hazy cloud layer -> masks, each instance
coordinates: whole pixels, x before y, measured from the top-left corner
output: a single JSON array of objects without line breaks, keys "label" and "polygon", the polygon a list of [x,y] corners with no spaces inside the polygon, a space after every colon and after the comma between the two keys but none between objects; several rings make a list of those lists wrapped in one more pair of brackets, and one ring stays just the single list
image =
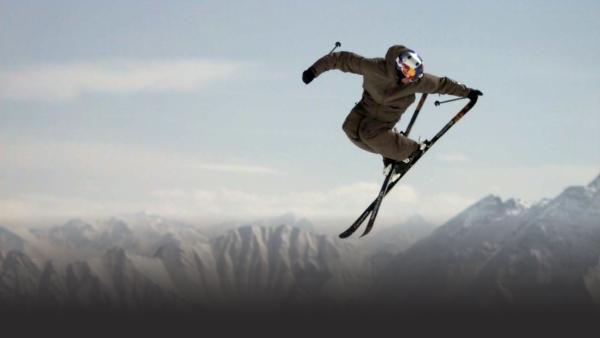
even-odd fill
[{"label": "hazy cloud layer", "polygon": [[[379,182],[356,182],[318,189],[291,189],[275,192],[261,188],[264,181],[274,177],[279,181],[288,174],[266,165],[250,163],[221,163],[190,154],[179,154],[130,146],[119,146],[102,144],[48,143],[40,144],[28,143],[5,145],[0,160],[0,171],[4,179],[12,179],[12,184],[4,184],[4,198],[0,200],[0,209],[3,219],[12,221],[32,219],[102,216],[143,211],[179,218],[223,220],[251,217],[268,217],[290,212],[315,219],[352,218],[362,211],[377,193],[380,186]],[[391,207],[381,213],[382,218],[402,217],[417,212],[429,215],[447,216],[465,206],[471,199],[454,195],[448,203],[448,195],[427,196],[423,205],[422,196],[410,185],[399,185],[384,203]],[[255,189],[236,187],[230,181],[236,177],[243,180],[253,180]],[[32,180],[38,182],[33,191],[21,187]]]},{"label": "hazy cloud layer", "polygon": [[191,91],[212,82],[226,80],[236,75],[243,67],[242,63],[196,59],[185,59],[176,61],[141,61],[131,60],[100,62],[85,62],[58,64],[48,64],[34,65],[14,70],[0,70],[0,98],[18,100],[67,101],[86,93],[123,94],[142,92]]},{"label": "hazy cloud layer", "polygon": [[[376,195],[380,185],[378,181],[349,182],[341,185],[318,188],[289,187],[285,189],[270,189],[269,182],[284,182],[288,173],[261,163],[239,163],[203,158],[195,154],[176,153],[123,145],[64,143],[43,143],[4,144],[0,156],[0,222],[25,222],[31,220],[62,220],[72,217],[99,217],[142,211],[189,220],[206,220],[219,221],[270,217],[290,212],[318,221],[335,219],[349,222],[359,215]],[[467,176],[460,168],[446,168],[431,178],[442,180],[451,177],[458,189],[437,189],[428,191],[413,180],[407,179],[386,198],[380,212],[381,222],[393,223],[417,212],[433,221],[442,221],[452,216],[488,193],[496,193],[504,197],[523,197],[532,201],[542,197],[553,197],[573,182],[585,185],[599,173],[595,166],[571,166],[545,165],[536,167],[480,168]],[[531,199],[527,194],[532,187],[548,193]],[[482,194],[480,186],[489,186]],[[250,180],[253,184],[239,185]]]},{"label": "hazy cloud layer", "polygon": [[[131,213],[143,211],[154,214],[192,221],[203,222],[207,221],[216,222],[234,220],[246,220],[277,216],[289,212],[319,222],[338,220],[349,221],[360,213],[377,193],[379,187],[377,183],[357,182],[324,190],[311,190],[279,193],[253,192],[240,189],[223,189],[158,190],[151,192],[146,198],[132,201],[101,198],[70,197],[41,194],[19,194],[13,197],[0,199],[1,222],[28,222],[49,221],[60,222],[72,217],[105,217],[110,215]],[[426,212],[418,206],[424,205],[417,191],[412,186],[400,185],[386,200],[381,215],[381,221],[395,222],[418,212]],[[436,212],[428,214],[445,217],[465,207],[472,200],[457,196],[441,196],[433,196],[427,204],[427,208],[435,208]],[[448,198],[453,200],[448,204]]]}]

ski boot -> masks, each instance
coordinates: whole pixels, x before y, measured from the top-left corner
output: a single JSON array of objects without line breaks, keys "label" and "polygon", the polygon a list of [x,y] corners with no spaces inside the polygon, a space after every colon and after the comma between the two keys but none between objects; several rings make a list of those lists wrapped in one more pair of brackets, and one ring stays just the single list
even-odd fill
[{"label": "ski boot", "polygon": [[425,140],[423,141],[419,141],[418,145],[418,149],[413,152],[409,157],[403,160],[399,161],[389,158],[383,157],[384,170],[383,172],[385,177],[391,171],[394,165],[395,167],[395,171],[398,173],[407,171],[412,165],[412,159],[420,157],[429,145],[431,141]]}]

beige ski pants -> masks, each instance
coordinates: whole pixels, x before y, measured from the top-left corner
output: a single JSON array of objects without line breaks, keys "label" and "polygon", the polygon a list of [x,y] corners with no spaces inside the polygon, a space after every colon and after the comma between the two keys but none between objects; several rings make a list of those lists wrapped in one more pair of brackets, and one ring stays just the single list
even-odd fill
[{"label": "beige ski pants", "polygon": [[405,159],[419,147],[417,142],[406,137],[393,129],[396,122],[384,122],[368,116],[364,107],[359,102],[352,110],[346,118],[342,128],[353,143],[362,149],[374,153],[381,154],[383,157],[399,161]]}]

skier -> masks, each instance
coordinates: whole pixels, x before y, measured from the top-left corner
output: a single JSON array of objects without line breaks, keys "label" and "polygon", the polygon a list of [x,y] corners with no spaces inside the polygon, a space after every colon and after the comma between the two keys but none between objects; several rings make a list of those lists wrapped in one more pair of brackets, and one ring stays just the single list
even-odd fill
[{"label": "skier", "polygon": [[327,71],[334,69],[363,75],[363,96],[346,118],[342,128],[351,141],[363,150],[382,155],[385,167],[394,162],[401,164],[414,152],[423,150],[424,146],[396,131],[394,127],[405,111],[415,100],[415,93],[431,93],[448,94],[468,98],[474,101],[483,93],[478,90],[469,88],[446,77],[438,77],[424,72],[422,59],[416,52],[404,46],[396,45],[389,48],[384,58],[366,58],[350,52],[341,52],[331,53],[317,60],[313,65],[303,72],[302,79],[305,84],[309,84],[314,78]]}]

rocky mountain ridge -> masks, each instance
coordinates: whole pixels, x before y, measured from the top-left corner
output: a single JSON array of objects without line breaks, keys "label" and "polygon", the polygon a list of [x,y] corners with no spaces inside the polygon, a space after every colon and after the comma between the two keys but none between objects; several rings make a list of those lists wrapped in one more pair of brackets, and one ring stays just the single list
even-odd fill
[{"label": "rocky mountain ridge", "polygon": [[[23,230],[0,226],[0,301],[7,306],[61,306],[121,308],[155,308],[236,303],[299,304],[306,302],[390,302],[394,304],[446,304],[458,302],[486,306],[520,306],[544,304],[548,306],[599,306],[600,296],[600,177],[584,187],[569,187],[556,197],[529,206],[516,199],[503,200],[493,195],[483,198],[437,228],[422,219],[414,218],[403,225],[383,230],[359,244],[315,233],[312,226],[303,219],[298,224],[252,225],[234,227],[218,235],[208,235],[192,225],[144,214],[95,222],[76,219],[52,228]],[[293,222],[293,217],[281,218]]]}]

